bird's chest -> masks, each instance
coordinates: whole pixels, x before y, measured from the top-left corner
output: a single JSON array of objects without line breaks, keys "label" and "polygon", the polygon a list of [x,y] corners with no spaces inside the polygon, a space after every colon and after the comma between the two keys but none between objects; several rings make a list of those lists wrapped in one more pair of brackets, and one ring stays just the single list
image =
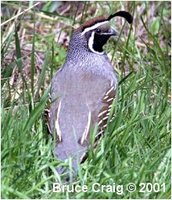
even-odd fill
[{"label": "bird's chest", "polygon": [[92,105],[99,103],[97,102],[101,102],[101,100],[106,92],[111,83],[111,81],[105,78],[101,77],[98,76],[91,73],[85,73],[81,74],[71,74],[69,75],[67,80],[65,82],[64,80],[63,91],[63,98],[67,98],[68,99],[70,104],[72,105],[79,104],[85,104],[89,106],[94,106]]}]

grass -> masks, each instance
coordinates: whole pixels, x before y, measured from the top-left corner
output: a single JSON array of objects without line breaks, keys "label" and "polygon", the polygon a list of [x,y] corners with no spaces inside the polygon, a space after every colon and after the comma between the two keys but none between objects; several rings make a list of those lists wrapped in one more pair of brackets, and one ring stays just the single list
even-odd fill
[{"label": "grass", "polygon": [[[2,65],[1,100],[1,132],[2,198],[7,199],[19,199],[36,198],[47,199],[64,198],[125,199],[131,198],[136,199],[170,199],[171,186],[170,181],[171,176],[170,167],[171,162],[170,107],[170,47],[169,43],[170,31],[170,2],[117,2],[100,2],[96,3],[86,2],[73,6],[74,12],[78,18],[67,15],[56,17],[53,12],[60,6],[57,2],[53,3],[42,3],[43,12],[36,8],[29,11],[2,27],[2,35],[1,58]],[[79,171],[77,179],[79,185],[85,185],[89,188],[87,192],[57,193],[52,192],[53,183],[62,181],[55,169],[57,165],[63,164],[53,156],[54,139],[47,132],[44,117],[44,110],[48,101],[49,84],[54,73],[63,63],[66,55],[66,44],[55,43],[56,34],[52,33],[55,28],[59,29],[58,42],[61,38],[68,38],[71,32],[72,21],[77,24],[90,18],[91,9],[98,9],[98,15],[122,9],[130,10],[135,15],[133,26],[131,30],[126,24],[117,43],[111,40],[106,49],[119,76],[120,83],[112,111],[113,121],[109,123],[104,136],[96,149],[90,149],[88,158]],[[32,5],[32,1],[27,3],[21,2],[3,2],[3,13],[2,20],[6,21],[14,16],[19,7],[23,10]],[[115,183],[117,187],[115,192],[92,192],[92,186],[96,183],[106,185]],[[134,183],[137,187],[135,192],[128,192],[126,188],[128,183]],[[155,185],[159,184],[159,190],[155,192],[148,183]],[[121,30],[121,21],[117,21],[118,30]],[[124,192],[117,191],[122,185]],[[40,30],[36,22],[41,21]],[[142,192],[142,182],[146,185]],[[29,47],[28,52],[23,47]]]}]

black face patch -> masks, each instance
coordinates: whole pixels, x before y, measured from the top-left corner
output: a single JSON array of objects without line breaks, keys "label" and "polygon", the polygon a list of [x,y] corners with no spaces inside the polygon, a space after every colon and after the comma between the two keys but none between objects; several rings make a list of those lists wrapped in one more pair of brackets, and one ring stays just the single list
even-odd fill
[{"label": "black face patch", "polygon": [[99,33],[95,33],[93,43],[93,49],[97,52],[101,52],[99,53],[103,52],[103,47],[106,43],[108,39],[109,39],[111,35],[100,35]]},{"label": "black face patch", "polygon": [[99,53],[101,53],[102,55],[103,51],[103,47],[106,43],[109,38],[115,33],[112,28],[111,28],[109,24],[103,24],[101,25],[96,28],[85,33],[85,36],[88,42],[88,47],[89,47],[91,51]]}]

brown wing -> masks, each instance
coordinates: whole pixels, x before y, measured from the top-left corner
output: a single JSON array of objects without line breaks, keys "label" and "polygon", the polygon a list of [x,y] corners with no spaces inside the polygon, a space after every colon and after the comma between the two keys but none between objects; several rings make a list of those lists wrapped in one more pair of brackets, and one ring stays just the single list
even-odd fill
[{"label": "brown wing", "polygon": [[115,98],[116,92],[114,86],[113,86],[108,89],[108,90],[105,94],[102,100],[103,103],[105,104],[100,111],[98,115],[98,120],[99,120],[98,122],[99,130],[98,134],[97,134],[95,139],[98,140],[101,136],[103,134],[104,130],[107,126],[107,122],[110,114],[111,106],[112,108],[112,103]]},{"label": "brown wing", "polygon": [[[115,99],[116,93],[114,86],[111,86],[106,92],[103,97],[102,100],[102,102],[104,105],[100,110],[97,116],[96,118],[95,116],[95,123],[99,124],[98,125],[98,133],[96,134],[94,147],[96,147],[98,143],[99,142],[101,137],[103,136],[105,128],[107,127],[107,123],[109,116],[112,105],[113,100]],[[81,156],[80,160],[82,164],[87,158],[87,152],[86,152]]]}]

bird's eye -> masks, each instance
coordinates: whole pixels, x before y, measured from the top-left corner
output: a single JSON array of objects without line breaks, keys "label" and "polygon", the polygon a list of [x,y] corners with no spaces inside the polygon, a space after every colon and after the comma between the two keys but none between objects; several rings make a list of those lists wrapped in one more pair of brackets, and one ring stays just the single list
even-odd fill
[{"label": "bird's eye", "polygon": [[96,30],[96,33],[101,33],[101,31],[98,27]]}]

